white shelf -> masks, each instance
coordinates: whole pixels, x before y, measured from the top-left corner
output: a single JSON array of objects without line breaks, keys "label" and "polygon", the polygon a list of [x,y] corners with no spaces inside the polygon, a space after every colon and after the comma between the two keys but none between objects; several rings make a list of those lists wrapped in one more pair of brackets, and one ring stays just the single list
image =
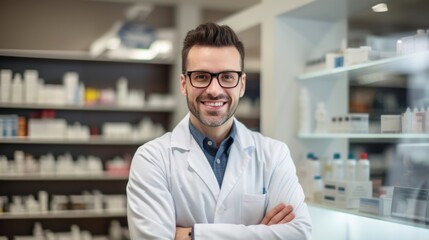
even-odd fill
[{"label": "white shelf", "polygon": [[106,139],[99,137],[92,137],[88,140],[56,139],[33,139],[25,137],[24,138],[18,137],[12,137],[10,138],[0,138],[0,144],[44,144],[67,145],[140,145],[150,140],[149,139],[145,140],[121,139]]},{"label": "white shelf", "polygon": [[109,58],[105,56],[96,57],[92,57],[89,52],[81,51],[67,51],[45,50],[33,50],[11,49],[0,49],[0,55],[3,56],[33,58],[49,59],[66,60],[89,61],[114,62],[134,63],[155,64],[168,64],[168,65],[172,64],[172,60],[139,60],[127,59]]},{"label": "white shelf", "polygon": [[130,112],[170,112],[174,110],[174,107],[164,106],[155,106],[133,107],[111,106],[79,106],[65,105],[61,106],[57,105],[41,104],[20,104],[4,103],[0,103],[0,108],[17,109],[51,109],[60,110],[83,111],[102,111],[121,112],[125,112],[123,111]]},{"label": "white shelf", "polygon": [[0,181],[57,181],[61,180],[70,181],[93,181],[118,180],[122,181],[123,180],[128,180],[128,176],[118,175],[119,176],[114,175],[110,175],[106,173],[98,175],[96,174],[89,175],[85,174],[80,175],[78,174],[70,174],[66,175],[62,174],[38,174],[32,173],[34,174],[10,174],[0,175]]},{"label": "white shelf", "polygon": [[312,133],[308,134],[298,134],[298,137],[302,139],[330,139],[334,138],[339,139],[390,139],[394,140],[405,139],[429,139],[429,134],[403,134],[399,133],[395,134],[370,133],[367,134],[361,133]]},{"label": "white shelf", "polygon": [[105,210],[101,211],[87,210],[69,210],[67,211],[52,211],[44,213],[13,213],[15,214],[7,213],[0,213],[0,220],[15,219],[64,219],[85,218],[103,218],[122,217],[126,217],[126,210],[110,212]]},{"label": "white shelf", "polygon": [[391,134],[371,133],[367,134],[351,133],[321,133],[317,134],[298,134],[298,138],[305,140],[320,140],[341,139],[348,140],[355,143],[374,143],[378,142],[387,143],[399,143],[419,141],[424,141],[429,140],[429,134]]},{"label": "white shelf", "polygon": [[415,73],[429,68],[429,52],[423,52],[419,53],[401,56],[358,64],[350,66],[324,70],[315,72],[305,73],[298,76],[297,79],[301,81],[314,80],[318,81],[329,78],[334,78],[343,74],[349,74],[349,79],[359,76],[376,72],[385,71],[399,73]]},{"label": "white shelf", "polygon": [[422,223],[414,222],[411,220],[402,219],[389,216],[378,216],[378,215],[361,212],[359,210],[355,209],[348,209],[338,208],[321,204],[310,203],[307,205],[314,207],[326,209],[331,210],[333,210],[337,212],[341,212],[354,215],[366,217],[374,219],[376,219],[389,222],[398,223],[411,226],[429,229],[429,225],[425,225],[422,221]]}]

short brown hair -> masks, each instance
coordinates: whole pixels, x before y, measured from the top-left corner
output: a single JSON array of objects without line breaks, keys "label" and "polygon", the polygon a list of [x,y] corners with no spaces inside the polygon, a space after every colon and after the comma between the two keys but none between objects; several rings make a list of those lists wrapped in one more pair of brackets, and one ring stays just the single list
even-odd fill
[{"label": "short brown hair", "polygon": [[206,23],[200,25],[195,29],[188,32],[185,38],[183,43],[182,54],[182,72],[186,72],[187,62],[187,57],[189,52],[192,47],[196,45],[205,46],[221,47],[230,46],[235,46],[240,54],[241,60],[241,70],[245,69],[244,68],[244,57],[245,53],[243,44],[239,39],[236,34],[229,26],[225,25],[220,25],[213,23]]}]

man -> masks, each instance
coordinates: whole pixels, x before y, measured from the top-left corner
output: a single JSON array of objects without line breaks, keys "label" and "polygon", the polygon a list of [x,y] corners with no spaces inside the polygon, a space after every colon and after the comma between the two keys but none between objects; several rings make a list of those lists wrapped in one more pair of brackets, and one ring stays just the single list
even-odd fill
[{"label": "man", "polygon": [[295,168],[288,149],[285,144],[251,131],[233,117],[240,98],[245,94],[246,76],[244,72],[244,48],[234,32],[227,26],[221,26],[208,22],[187,33],[182,51],[182,60],[181,91],[186,98],[190,113],[169,133],[145,144],[138,149],[133,159],[127,189],[129,231],[132,239],[246,239],[309,239],[311,234],[311,223],[303,192],[295,173]]}]

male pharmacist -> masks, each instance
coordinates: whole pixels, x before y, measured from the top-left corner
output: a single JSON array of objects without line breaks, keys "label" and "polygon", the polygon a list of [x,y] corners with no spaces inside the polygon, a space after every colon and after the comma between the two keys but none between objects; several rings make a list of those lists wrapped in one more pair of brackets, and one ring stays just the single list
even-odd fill
[{"label": "male pharmacist", "polygon": [[170,132],[139,147],[133,158],[127,187],[128,221],[131,239],[201,239],[207,240],[238,239],[309,239],[311,235],[311,222],[303,191],[296,176],[296,171],[287,146],[283,143],[249,130],[234,117],[240,98],[245,94],[246,75],[243,71],[244,67],[244,49],[242,43],[230,27],[207,23],[189,31],[184,41],[182,52],[182,71],[180,85],[182,94],[186,97],[190,113]]}]

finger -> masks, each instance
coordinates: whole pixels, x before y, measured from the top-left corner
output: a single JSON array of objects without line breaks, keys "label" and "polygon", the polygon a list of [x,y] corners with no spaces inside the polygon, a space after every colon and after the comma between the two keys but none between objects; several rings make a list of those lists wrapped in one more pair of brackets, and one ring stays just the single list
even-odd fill
[{"label": "finger", "polygon": [[291,213],[293,209],[291,205],[288,205],[285,207],[279,212],[274,216],[271,219],[268,223],[267,225],[278,224],[289,214]]},{"label": "finger", "polygon": [[279,204],[268,212],[265,216],[261,222],[261,224],[267,225],[274,216],[275,216],[285,208],[287,206],[283,203],[281,203]]},{"label": "finger", "polygon": [[280,221],[279,224],[282,224],[287,223],[291,221],[295,218],[295,214],[292,212],[290,213],[283,218],[284,219]]}]

